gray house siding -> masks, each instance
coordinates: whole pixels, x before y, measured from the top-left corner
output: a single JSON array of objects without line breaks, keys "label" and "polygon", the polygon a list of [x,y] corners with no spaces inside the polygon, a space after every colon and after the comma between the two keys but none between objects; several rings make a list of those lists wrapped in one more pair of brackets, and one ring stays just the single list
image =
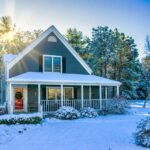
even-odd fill
[{"label": "gray house siding", "polygon": [[42,72],[43,70],[42,66],[43,66],[42,62],[43,62],[42,58],[43,54],[48,55],[58,55],[63,57],[63,72],[66,73],[84,74],[89,74],[85,69],[79,62],[70,52],[57,37],[56,37],[57,41],[56,43],[50,42],[47,40],[50,35],[56,36],[55,35],[52,33],[48,36],[32,50],[11,68],[9,72],[9,77],[11,77],[27,72]]},{"label": "gray house siding", "polygon": [[37,112],[38,110],[38,86],[36,85],[28,85],[28,89],[27,87],[28,91],[28,111],[31,112]]}]

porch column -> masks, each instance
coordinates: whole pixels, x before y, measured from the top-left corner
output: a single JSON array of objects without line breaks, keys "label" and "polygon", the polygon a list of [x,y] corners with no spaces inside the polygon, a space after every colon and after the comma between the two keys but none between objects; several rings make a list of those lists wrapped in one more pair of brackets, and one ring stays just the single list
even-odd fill
[{"label": "porch column", "polygon": [[83,96],[84,94],[83,89],[83,85],[81,85],[81,107],[82,109],[84,104],[83,101]]},{"label": "porch column", "polygon": [[38,111],[41,112],[40,105],[41,107],[40,103],[41,93],[40,87],[40,84],[38,84]]},{"label": "porch column", "polygon": [[12,103],[13,99],[13,95],[12,94],[13,90],[12,85],[13,84],[9,83],[9,94],[10,92],[9,97],[9,113],[12,114],[13,114],[13,101]]},{"label": "porch column", "polygon": [[108,88],[106,86],[105,89],[105,98],[107,101],[108,95],[107,96],[108,93],[107,92]]},{"label": "porch column", "polygon": [[119,97],[119,85],[117,85],[117,97]]},{"label": "porch column", "polygon": [[63,88],[63,84],[61,84],[61,108],[63,105],[64,95],[63,97],[64,93]]},{"label": "porch column", "polygon": [[108,95],[106,94],[108,94],[107,91],[107,89],[109,88],[105,87],[105,94],[106,106],[107,108],[107,101]]},{"label": "porch column", "polygon": [[92,107],[91,104],[91,84],[89,87],[89,95],[90,107]]},{"label": "porch column", "polygon": [[102,108],[102,87],[103,86],[99,85],[99,94],[100,106],[100,111]]}]

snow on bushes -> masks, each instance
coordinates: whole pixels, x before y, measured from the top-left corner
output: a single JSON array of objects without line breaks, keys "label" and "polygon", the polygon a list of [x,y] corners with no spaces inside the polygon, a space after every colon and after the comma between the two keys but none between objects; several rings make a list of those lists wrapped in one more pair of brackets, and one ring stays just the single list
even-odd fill
[{"label": "snow on bushes", "polygon": [[98,116],[98,114],[96,110],[93,108],[88,107],[81,109],[80,114],[80,115],[83,119],[84,117],[89,118],[94,118]]},{"label": "snow on bushes", "polygon": [[146,118],[141,120],[137,126],[136,132],[135,135],[136,144],[139,145],[143,146],[148,147],[150,148],[150,117],[148,117]]},{"label": "snow on bushes", "polygon": [[37,124],[41,122],[42,118],[41,114],[36,113],[34,114],[26,114],[14,115],[16,114],[10,115],[4,115],[0,117],[0,124],[5,124],[9,125],[14,124]]},{"label": "snow on bushes", "polygon": [[117,97],[115,98],[114,98],[110,100],[108,100],[107,105],[107,109],[108,113],[113,114],[124,114],[125,113],[125,109],[127,105],[127,100],[125,98],[121,97]]},{"label": "snow on bushes", "polygon": [[66,120],[71,120],[76,119],[80,117],[80,115],[79,111],[72,107],[66,106],[62,106],[64,107],[60,107],[55,113],[54,117],[59,119]]}]

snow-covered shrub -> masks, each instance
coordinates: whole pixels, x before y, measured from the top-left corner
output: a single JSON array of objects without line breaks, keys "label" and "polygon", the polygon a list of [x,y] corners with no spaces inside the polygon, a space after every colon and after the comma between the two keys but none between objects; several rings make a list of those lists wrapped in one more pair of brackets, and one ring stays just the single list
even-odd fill
[{"label": "snow-covered shrub", "polygon": [[89,107],[86,107],[82,109],[81,108],[80,115],[83,119],[84,117],[89,118],[94,118],[98,116],[98,115],[97,111],[93,108]]},{"label": "snow-covered shrub", "polygon": [[27,116],[23,115],[3,115],[5,116],[1,116],[0,120],[0,124],[5,124],[9,125],[14,124],[37,124],[41,122],[42,118],[41,116],[35,115],[25,115]]},{"label": "snow-covered shrub", "polygon": [[150,148],[150,117],[148,117],[146,118],[141,120],[137,126],[136,132],[135,135],[136,144],[139,145],[143,146],[148,147]]},{"label": "snow-covered shrub", "polygon": [[60,107],[55,113],[54,117],[59,119],[68,120],[76,119],[80,117],[80,115],[79,111],[72,107],[66,106],[62,106],[64,107]]},{"label": "snow-covered shrub", "polygon": [[125,109],[127,105],[127,100],[125,98],[121,97],[117,97],[115,98],[114,98],[110,100],[107,101],[107,110],[109,114],[124,114],[125,113]]}]

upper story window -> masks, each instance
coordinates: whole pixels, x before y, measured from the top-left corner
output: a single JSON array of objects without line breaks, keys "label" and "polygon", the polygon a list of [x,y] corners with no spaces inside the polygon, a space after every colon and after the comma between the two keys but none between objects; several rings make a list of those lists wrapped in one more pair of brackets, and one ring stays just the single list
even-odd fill
[{"label": "upper story window", "polygon": [[62,72],[62,56],[48,55],[43,55],[43,71],[46,72]]}]

